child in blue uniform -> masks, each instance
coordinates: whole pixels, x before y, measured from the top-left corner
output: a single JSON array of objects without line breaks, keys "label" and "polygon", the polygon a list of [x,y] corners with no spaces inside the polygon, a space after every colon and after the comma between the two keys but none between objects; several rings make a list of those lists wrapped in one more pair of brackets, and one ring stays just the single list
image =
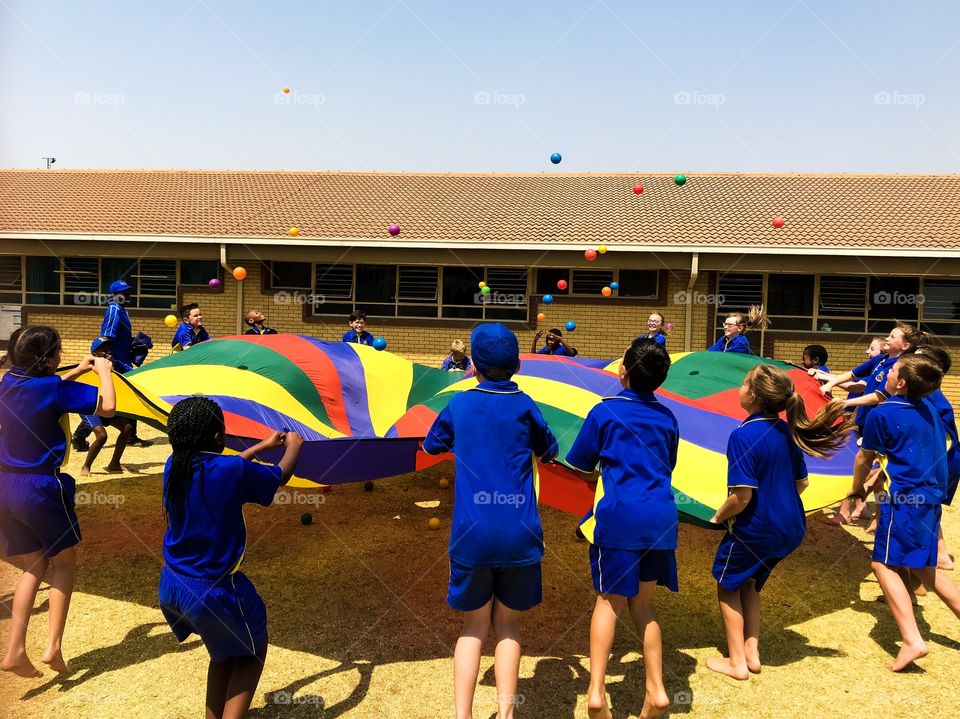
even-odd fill
[{"label": "child in blue uniform", "polygon": [[[537,457],[546,462],[556,456],[559,447],[536,404],[510,378],[520,367],[518,339],[502,324],[483,324],[473,330],[470,344],[478,385],[454,397],[438,416],[422,445],[428,454],[455,453],[456,478],[453,517],[449,544],[450,574],[448,602],[452,608],[463,613],[463,624],[454,655],[456,717],[471,717],[483,642],[492,624],[496,638],[495,668],[500,718],[510,719],[513,715],[521,656],[519,623],[522,613],[540,603],[542,596],[540,565],[543,552],[543,533],[537,509]],[[490,418],[478,432],[478,418]]]},{"label": "child in blue uniform", "polygon": [[367,317],[365,313],[361,311],[355,311],[350,314],[348,319],[351,329],[346,332],[342,338],[342,342],[362,344],[372,346],[374,341],[373,335],[364,329],[366,328]]},{"label": "child in blue uniform", "polygon": [[[951,505],[960,482],[960,441],[953,408],[939,386],[926,398],[936,409],[943,425],[948,439],[947,459],[948,471],[948,480],[947,493],[943,504]],[[952,361],[948,352],[941,347],[932,345],[919,345],[915,355],[925,357],[934,362],[945,376],[952,368]],[[954,570],[954,563],[947,546],[941,526],[938,536],[938,554],[937,567],[947,571]]]},{"label": "child in blue uniform", "polygon": [[826,364],[828,357],[828,352],[822,345],[812,344],[805,347],[802,352],[802,365],[804,369],[817,371],[829,375],[830,371]]},{"label": "child in blue uniform", "polygon": [[[158,591],[160,609],[180,643],[195,632],[201,637],[210,655],[206,694],[206,717],[245,717],[260,678],[267,649],[266,607],[250,581],[239,569],[245,551],[246,533],[242,507],[249,502],[269,507],[279,486],[291,478],[303,440],[297,433],[276,433],[238,456],[223,456],[225,428],[222,410],[214,401],[202,395],[184,398],[173,407],[168,420],[168,433],[173,453],[166,463],[163,481],[163,506],[168,522],[163,549],[165,565],[161,573]],[[278,465],[259,464],[250,460],[259,452],[283,446],[286,450]]]},{"label": "child in blue uniform", "polygon": [[186,350],[199,343],[210,340],[210,336],[202,324],[202,314],[198,303],[192,303],[180,307],[180,314],[182,321],[174,336],[171,344],[174,351]]},{"label": "child in blue uniform", "polygon": [[[808,419],[804,403],[787,374],[773,366],[761,364],[749,370],[740,389],[740,406],[750,415],[730,436],[727,447],[729,495],[710,521],[728,526],[715,556],[713,575],[718,583],[718,597],[729,650],[728,657],[710,658],[707,663],[708,668],[740,680],[747,680],[750,671],[759,673],[760,591],[775,566],[801,545],[806,528],[804,511],[800,495],[808,484],[804,454],[823,457],[840,449],[850,439],[851,421],[844,418],[842,404],[836,403],[825,404],[812,420]],[[785,411],[788,421],[778,418]]]},{"label": "child in blue uniform", "polygon": [[[93,463],[106,442],[107,438],[106,426],[114,426],[119,430],[113,455],[110,462],[103,470],[108,473],[122,473],[125,469],[119,464],[129,440],[133,433],[133,425],[127,418],[116,416],[112,419],[102,420],[95,415],[83,415],[83,419],[91,428],[95,438],[89,449],[79,474],[83,477],[90,475]],[[99,338],[91,344],[91,354],[95,357],[102,357],[112,361],[112,343]]]},{"label": "child in blue uniform", "polygon": [[745,332],[758,329],[762,330],[767,328],[770,323],[762,306],[751,306],[748,314],[736,313],[732,314],[725,319],[724,324],[723,336],[719,338],[715,344],[707,348],[707,351],[718,352],[729,352],[747,354],[752,354],[750,344]]},{"label": "child in blue uniform", "polygon": [[675,553],[677,545],[677,510],[671,487],[672,472],[676,464],[679,441],[678,423],[672,412],[658,401],[653,392],[665,381],[671,358],[664,347],[653,339],[637,338],[626,351],[619,372],[623,390],[615,397],[606,397],[590,411],[565,461],[581,472],[592,473],[599,463],[601,475],[593,509],[581,523],[581,532],[590,542],[590,560],[595,590],[599,593],[594,609],[590,634],[590,682],[587,706],[591,716],[610,717],[606,699],[605,674],[619,616],[627,606],[643,643],[646,692],[641,717],[659,717],[670,703],[662,679],[662,638],[653,603],[656,585],[660,584],[675,592],[679,589]]},{"label": "child in blue uniform", "polygon": [[[112,417],[116,407],[110,360],[88,356],[75,368],[61,377],[54,374],[61,359],[61,341],[55,329],[44,326],[29,326],[13,334],[10,347],[12,366],[0,382],[0,550],[23,572],[13,593],[9,646],[0,668],[25,677],[41,676],[26,653],[26,634],[38,588],[49,567],[51,571],[49,598],[49,639],[41,660],[59,673],[66,670],[61,645],[75,578],[77,545],[81,538],[75,507],[75,479],[59,470],[67,457],[68,427],[65,414],[75,412]],[[97,373],[102,389],[71,380],[92,369]]]},{"label": "child in blue uniform", "polygon": [[458,371],[468,372],[472,367],[470,359],[465,352],[465,346],[461,339],[457,339],[452,342],[450,353],[442,362],[440,370],[449,372]]},{"label": "child in blue uniform", "polygon": [[260,310],[250,310],[246,312],[244,319],[249,328],[244,334],[247,335],[274,335],[279,333],[275,330],[265,325],[266,317]]},{"label": "child in blue uniform", "polygon": [[893,615],[903,642],[896,658],[887,668],[898,672],[927,654],[927,647],[920,634],[913,611],[906,569],[917,575],[926,587],[933,590],[960,619],[960,591],[937,566],[937,540],[943,502],[947,495],[948,465],[945,451],[946,433],[934,406],[923,399],[936,389],[942,380],[942,371],[927,358],[905,355],[887,372],[885,389],[890,398],[870,413],[865,423],[861,448],[855,460],[853,494],[863,496],[864,486],[875,459],[879,459],[890,482],[879,506],[879,518],[871,566]]},{"label": "child in blue uniform", "polygon": [[637,339],[652,339],[658,344],[665,346],[666,341],[665,326],[665,318],[660,312],[652,312],[649,317],[647,323],[648,333],[640,335]]},{"label": "child in blue uniform", "polygon": [[567,345],[563,339],[562,332],[558,329],[554,328],[549,330],[546,334],[544,347],[537,349],[537,343],[544,334],[543,330],[538,330],[535,334],[531,347],[530,353],[575,357],[578,353],[577,349]]}]

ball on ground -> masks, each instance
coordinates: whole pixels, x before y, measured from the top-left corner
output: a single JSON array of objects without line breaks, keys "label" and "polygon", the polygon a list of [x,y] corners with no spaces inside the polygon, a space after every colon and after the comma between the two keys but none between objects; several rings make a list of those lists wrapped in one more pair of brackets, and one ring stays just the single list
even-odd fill
[{"label": "ball on ground", "polygon": [[387,340],[383,337],[376,337],[373,342],[373,347],[378,351],[384,350],[387,346]]},{"label": "ball on ground", "polygon": [[575,330],[577,326],[575,322],[571,320],[565,323],[565,328],[566,330],[571,332]]},{"label": "ball on ground", "polygon": [[558,152],[554,152],[550,157],[550,161],[554,164],[558,164],[561,162],[562,158],[561,154]]},{"label": "ball on ground", "polygon": [[233,271],[233,276],[237,281],[241,281],[245,279],[247,275],[247,271],[242,267],[236,267]]},{"label": "ball on ground", "polygon": [[313,518],[311,513],[307,512],[301,515],[300,520],[303,525],[308,525],[312,524]]},{"label": "ball on ground", "polygon": [[374,484],[373,482],[368,480],[363,483],[363,490],[366,492],[372,492],[374,489]]},{"label": "ball on ground", "polygon": [[179,322],[178,318],[175,315],[171,314],[164,317],[164,323],[167,327],[172,328],[176,327]]},{"label": "ball on ground", "polygon": [[435,517],[431,517],[428,522],[428,527],[432,530],[437,530],[440,528],[441,524],[439,519]]}]

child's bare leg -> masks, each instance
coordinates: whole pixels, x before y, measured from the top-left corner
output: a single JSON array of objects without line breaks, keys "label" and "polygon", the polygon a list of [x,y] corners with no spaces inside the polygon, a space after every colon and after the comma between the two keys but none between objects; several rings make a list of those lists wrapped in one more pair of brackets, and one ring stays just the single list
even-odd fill
[{"label": "child's bare leg", "polygon": [[218,662],[211,660],[208,666],[205,707],[205,719],[222,719],[229,684],[233,668],[234,659],[232,658]]},{"label": "child's bare leg", "polygon": [[494,665],[495,679],[498,697],[498,719],[512,719],[517,700],[517,689],[521,654],[520,633],[520,620],[522,612],[510,609],[495,599],[493,607],[493,626],[496,642]]},{"label": "child's bare leg", "polygon": [[101,426],[93,427],[94,440],[91,444],[83,465],[80,471],[80,476],[88,476],[91,471],[93,463],[103,447],[107,439],[107,434],[105,429]]},{"label": "child's bare leg", "polygon": [[669,698],[664,687],[662,669],[662,638],[661,631],[654,609],[654,596],[657,582],[641,582],[638,595],[628,600],[630,611],[643,643],[643,657],[646,679],[644,704],[640,714],[640,719],[655,719],[663,714],[669,705]]},{"label": "child's bare leg", "polygon": [[10,558],[23,572],[15,587],[11,613],[11,627],[7,654],[0,663],[0,669],[12,672],[20,676],[29,678],[42,676],[27,656],[25,643],[28,625],[38,589],[47,569],[49,561],[40,550]]},{"label": "child's bare leg", "polygon": [[826,520],[829,524],[838,525],[836,526],[848,524],[851,522],[852,510],[852,499],[846,498],[840,502],[840,507],[834,516]]},{"label": "child's bare leg", "polygon": [[938,531],[938,554],[937,569],[948,571],[952,571],[954,568],[954,564],[953,559],[950,554],[943,534],[942,525]]},{"label": "child's bare leg", "polygon": [[120,464],[120,460],[129,440],[133,432],[133,425],[129,422],[125,422],[120,428],[120,432],[117,438],[114,452],[110,462],[105,469],[111,472],[122,472],[123,468]]},{"label": "child's bare leg", "polygon": [[455,713],[456,719],[472,719],[472,706],[478,675],[483,642],[489,631],[492,617],[493,598],[479,609],[464,613],[463,626],[455,648],[454,659],[454,679]]},{"label": "child's bare leg", "polygon": [[933,567],[929,567],[922,570],[918,570],[917,574],[928,589],[932,589],[950,610],[960,619],[960,589],[949,578],[943,571]]},{"label": "child's bare leg", "polygon": [[756,584],[754,580],[750,580],[740,588],[740,595],[744,621],[744,650],[747,668],[750,672],[760,673],[762,668],[760,660],[759,649],[760,621],[761,611],[759,594],[756,589]]},{"label": "child's bare leg", "polygon": [[914,661],[926,655],[928,650],[920,635],[915,618],[910,594],[902,576],[895,569],[875,560],[872,567],[892,613],[903,641],[901,648],[896,658],[888,667],[892,671],[900,671]]},{"label": "child's bare leg", "polygon": [[266,643],[262,650],[253,656],[234,657],[222,715],[222,719],[242,719],[246,717],[261,676],[267,651]]},{"label": "child's bare leg", "polygon": [[590,636],[590,678],[588,692],[588,716],[592,719],[611,719],[612,715],[606,701],[605,677],[608,662],[614,640],[617,621],[627,602],[626,598],[621,595],[600,593],[597,598],[591,621]]},{"label": "child's bare leg", "polygon": [[65,672],[67,667],[60,650],[76,576],[76,549],[72,547],[63,550],[50,560],[51,576],[50,580],[48,620],[49,624],[48,645],[40,660],[58,672]]},{"label": "child's bare leg", "polygon": [[746,662],[745,653],[744,623],[743,610],[739,591],[733,592],[718,584],[718,597],[728,645],[729,657],[712,657],[707,660],[707,667],[715,671],[739,680],[745,680],[749,678],[749,673]]}]

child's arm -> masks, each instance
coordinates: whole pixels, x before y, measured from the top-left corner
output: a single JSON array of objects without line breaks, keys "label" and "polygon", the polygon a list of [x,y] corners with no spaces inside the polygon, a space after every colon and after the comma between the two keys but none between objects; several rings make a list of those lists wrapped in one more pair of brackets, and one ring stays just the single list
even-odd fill
[{"label": "child's arm", "polygon": [[93,364],[93,369],[98,376],[99,382],[99,388],[100,402],[95,414],[101,417],[110,418],[114,416],[116,412],[116,395],[112,375],[112,362],[105,358],[98,357],[92,358]]},{"label": "child's arm", "polygon": [[749,504],[752,498],[753,492],[753,488],[749,487],[731,487],[727,498],[709,522],[716,524],[721,524],[743,512]]},{"label": "child's arm", "polygon": [[795,484],[798,495],[802,495],[803,492],[807,489],[809,485],[809,481],[807,477],[805,477],[796,481]]},{"label": "child's arm", "polygon": [[882,393],[879,390],[872,393],[862,395],[851,399],[843,400],[845,408],[849,408],[863,406],[876,406],[886,399],[886,395]]},{"label": "child's arm", "polygon": [[72,381],[94,368],[94,359],[93,355],[87,354],[80,362],[77,366],[61,375],[61,379],[64,381]]},{"label": "child's arm", "polygon": [[269,437],[239,454],[243,459],[250,460],[254,459],[257,453],[283,446],[285,449],[284,454],[277,465],[281,470],[282,476],[282,483],[286,483],[292,477],[303,442],[302,436],[295,432],[274,432]]},{"label": "child's arm", "polygon": [[537,353],[537,346],[538,342],[543,335],[544,334],[543,330],[538,330],[535,334],[535,336],[532,342],[530,353]]},{"label": "child's arm", "polygon": [[851,370],[840,375],[834,377],[821,386],[821,392],[827,395],[831,394],[834,387],[845,382],[857,381]]}]

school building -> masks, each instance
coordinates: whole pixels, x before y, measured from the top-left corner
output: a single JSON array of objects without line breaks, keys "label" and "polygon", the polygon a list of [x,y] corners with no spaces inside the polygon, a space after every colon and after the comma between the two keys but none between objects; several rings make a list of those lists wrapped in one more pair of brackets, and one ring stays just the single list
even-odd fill
[{"label": "school building", "polygon": [[[0,170],[0,349],[18,324],[53,324],[64,338],[64,361],[77,360],[98,333],[109,283],[122,277],[135,287],[131,323],[154,338],[153,359],[168,354],[173,333],[162,319],[184,303],[199,302],[207,329],[215,338],[243,332],[242,314],[259,308],[274,329],[335,340],[347,329],[346,314],[357,308],[369,314],[369,331],[388,340],[389,350],[419,362],[438,366],[454,338],[468,340],[471,327],[482,320],[502,320],[516,331],[526,352],[537,330],[577,323],[564,337],[585,356],[615,358],[645,326],[650,311],[661,312],[673,327],[667,343],[670,351],[701,350],[714,342],[728,313],[763,303],[774,324],[761,335],[749,335],[755,353],[799,363],[802,347],[815,342],[828,348],[830,369],[840,372],[860,364],[871,336],[887,334],[896,319],[920,325],[943,339],[958,366],[944,386],[953,404],[960,400],[960,175],[691,174],[682,186],[663,174],[518,174],[225,171]],[[589,262],[583,252],[604,245],[608,250]],[[612,281],[620,284],[609,298],[600,294]],[[238,266],[248,273],[241,283],[230,274]],[[491,288],[489,296],[479,292],[481,280]]]}]

